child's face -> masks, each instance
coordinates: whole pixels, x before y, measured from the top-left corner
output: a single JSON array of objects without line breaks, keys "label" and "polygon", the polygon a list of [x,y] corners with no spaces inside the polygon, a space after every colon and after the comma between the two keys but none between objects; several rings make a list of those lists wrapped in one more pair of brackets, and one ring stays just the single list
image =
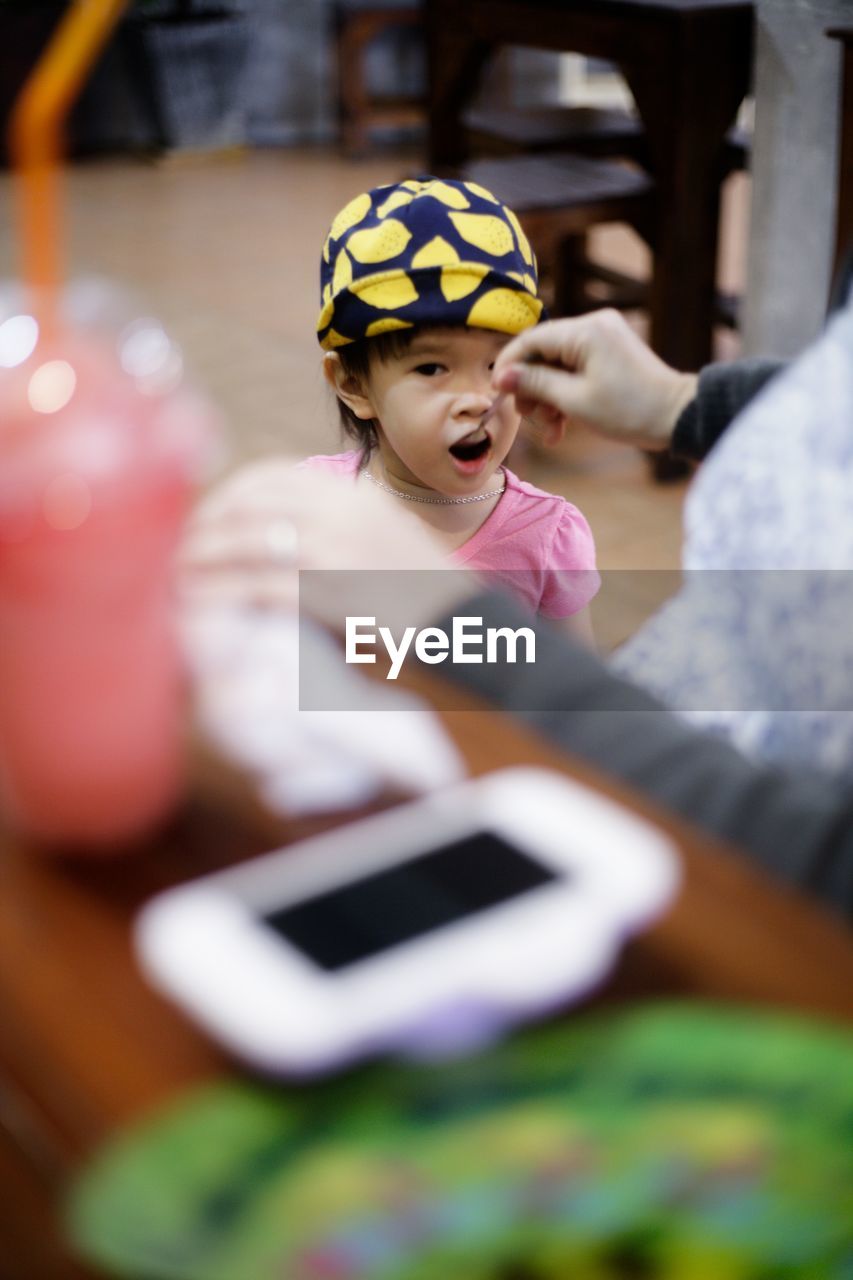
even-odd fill
[{"label": "child's face", "polygon": [[493,363],[509,337],[486,329],[432,329],[416,336],[405,354],[382,361],[372,360],[365,395],[372,416],[378,423],[379,449],[388,478],[423,486],[449,496],[462,496],[484,490],[509,451],[521,421],[511,398],[506,399],[484,429],[479,422],[496,395],[490,382]]}]

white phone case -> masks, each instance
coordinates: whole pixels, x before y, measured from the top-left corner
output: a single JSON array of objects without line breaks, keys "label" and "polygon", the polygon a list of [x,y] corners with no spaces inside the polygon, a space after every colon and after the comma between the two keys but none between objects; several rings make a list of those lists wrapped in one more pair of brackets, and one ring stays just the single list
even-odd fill
[{"label": "white phone case", "polygon": [[[528,767],[497,772],[163,893],[144,908],[136,925],[136,943],[149,977],[223,1044],[267,1073],[319,1074],[366,1056],[391,1050],[421,1057],[446,1055],[495,1037],[508,1027],[583,995],[607,974],[625,936],[643,927],[664,909],[677,887],[679,871],[674,845],[663,833],[615,803],[559,774]],[[554,876],[548,882],[329,972],[269,927],[263,917],[404,863],[476,833],[492,833]]]}]

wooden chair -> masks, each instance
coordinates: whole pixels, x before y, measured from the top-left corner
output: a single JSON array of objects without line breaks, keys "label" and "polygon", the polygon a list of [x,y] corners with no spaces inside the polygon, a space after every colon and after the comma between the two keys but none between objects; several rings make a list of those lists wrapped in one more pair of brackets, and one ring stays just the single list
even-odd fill
[{"label": "wooden chair", "polygon": [[[478,160],[464,167],[466,176],[479,171],[483,185],[490,187],[486,174],[516,193],[515,201],[507,193],[503,197],[522,216],[547,273],[553,278],[555,314],[574,314],[603,305],[631,309],[646,305],[647,284],[590,260],[586,252],[586,233],[601,222],[624,221],[632,225],[653,250],[648,212],[652,186],[640,182],[634,169],[611,163],[616,158],[628,159],[647,170],[651,169],[642,123],[636,115],[622,109],[557,105],[526,109],[471,106],[463,115],[468,152],[508,161],[503,165]],[[752,139],[743,129],[733,128],[727,137],[721,179],[748,165]],[[718,322],[737,328],[740,298],[720,293],[717,298]],[[573,166],[567,153],[600,161],[596,166]],[[524,182],[530,179],[539,190],[530,209]],[[540,163],[531,166],[525,160],[537,156]]]},{"label": "wooden chair", "polygon": [[[460,175],[489,189],[517,212],[535,249],[545,281],[551,285],[550,309],[554,315],[571,315],[601,305],[642,306],[644,285],[595,266],[585,256],[586,233],[595,226],[609,222],[627,222],[650,244],[652,239],[654,182],[644,170],[613,160],[593,158],[569,152],[556,152],[545,155],[523,155],[475,160],[463,168]],[[586,286],[593,276],[609,286],[597,299],[588,294]]]},{"label": "wooden chair", "polygon": [[342,147],[345,154],[352,157],[363,154],[369,147],[371,130],[376,127],[404,127],[422,123],[425,117],[425,103],[422,95],[403,95],[379,98],[371,94],[367,80],[367,55],[369,47],[378,37],[391,30],[421,27],[420,0],[374,0],[373,4],[358,0],[338,0],[334,8],[336,39],[338,104]]},{"label": "wooden chair", "polygon": [[[521,151],[528,153],[569,150],[598,157],[628,157],[647,168],[651,165],[642,123],[637,115],[622,108],[561,105],[531,108],[471,106],[462,116],[469,154],[503,155]],[[735,170],[747,168],[752,144],[750,134],[736,125],[728,132],[723,157],[723,178]],[[844,33],[831,33],[844,39]]]},{"label": "wooden chair", "polygon": [[568,150],[597,157],[628,156],[643,164],[647,163],[643,125],[637,116],[621,108],[558,105],[529,108],[503,107],[481,107],[473,105],[464,112],[462,119],[466,134],[466,144],[471,155],[505,155],[520,151],[528,154]]}]

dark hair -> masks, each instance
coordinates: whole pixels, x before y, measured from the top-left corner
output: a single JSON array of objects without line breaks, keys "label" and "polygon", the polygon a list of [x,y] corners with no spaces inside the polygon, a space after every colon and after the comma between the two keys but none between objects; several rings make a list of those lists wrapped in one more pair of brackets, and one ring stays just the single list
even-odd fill
[{"label": "dark hair", "polygon": [[[372,362],[384,362],[403,356],[422,328],[413,328],[394,330],[342,346],[336,350],[345,376],[354,378],[363,388],[367,382]],[[345,434],[355,440],[369,453],[377,444],[376,420],[359,419],[344,401],[338,396],[338,403],[341,425]]]}]

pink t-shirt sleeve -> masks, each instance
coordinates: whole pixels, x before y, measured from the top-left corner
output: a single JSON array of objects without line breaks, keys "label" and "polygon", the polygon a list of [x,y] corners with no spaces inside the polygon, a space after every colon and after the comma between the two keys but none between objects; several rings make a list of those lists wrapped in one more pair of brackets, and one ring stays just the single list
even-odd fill
[{"label": "pink t-shirt sleeve", "polygon": [[357,474],[361,464],[362,452],[356,450],[334,455],[313,455],[298,463],[296,469],[303,469],[318,470],[349,477]]},{"label": "pink t-shirt sleeve", "polygon": [[580,611],[594,598],[600,587],[600,578],[596,568],[595,544],[589,524],[578,509],[566,503],[554,531],[553,538],[546,559],[545,581],[538,612],[546,618],[557,619],[568,617]]}]

